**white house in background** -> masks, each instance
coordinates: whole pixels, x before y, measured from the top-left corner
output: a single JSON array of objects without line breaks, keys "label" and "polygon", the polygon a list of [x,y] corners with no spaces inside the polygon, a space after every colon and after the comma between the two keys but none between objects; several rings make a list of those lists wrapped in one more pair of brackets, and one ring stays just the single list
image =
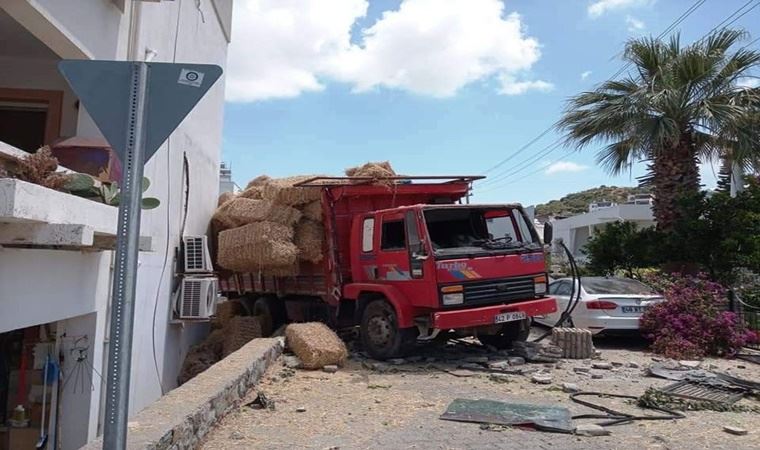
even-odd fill
[{"label": "white house in background", "polygon": [[[0,421],[7,422],[10,408],[23,403],[33,424],[40,421],[41,368],[48,353],[60,364],[61,376],[48,397],[50,443],[57,442],[60,450],[77,449],[102,432],[106,365],[108,348],[113,237],[117,221],[116,208],[15,180],[0,179]],[[225,67],[231,30],[232,0],[0,0],[0,124],[0,158],[8,160],[64,137],[101,138],[97,128],[56,68],[60,59],[141,60],[214,64]],[[172,294],[175,287],[175,251],[183,235],[204,235],[218,198],[224,98],[224,77],[218,81],[147,164],[144,174],[152,181],[148,194],[161,200],[159,208],[143,212],[142,234],[145,238],[139,264],[129,413],[136,413],[176,386],[176,378],[187,350],[207,333],[207,323],[172,322]],[[40,428],[11,428],[0,422],[0,449],[34,448]]]},{"label": "white house in background", "polygon": [[553,233],[555,241],[561,239],[570,250],[578,261],[582,262],[585,258],[581,250],[586,244],[594,233],[601,229],[609,222],[630,221],[635,223],[641,228],[652,226],[655,222],[651,207],[651,199],[645,203],[642,197],[638,203],[612,204],[608,206],[589,208],[590,212],[553,221]]},{"label": "white house in background", "polygon": [[225,162],[221,162],[219,172],[219,193],[230,192],[236,192],[239,190],[236,184],[232,178],[232,170],[230,166]]}]

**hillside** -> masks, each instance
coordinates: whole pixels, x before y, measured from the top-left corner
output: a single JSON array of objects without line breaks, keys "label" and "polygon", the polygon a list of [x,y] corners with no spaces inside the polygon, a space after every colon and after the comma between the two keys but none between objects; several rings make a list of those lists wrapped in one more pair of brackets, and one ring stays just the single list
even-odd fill
[{"label": "hillside", "polygon": [[567,195],[558,200],[553,200],[547,203],[536,206],[535,215],[538,218],[546,218],[559,215],[572,215],[587,212],[589,203],[600,201],[610,201],[618,203],[624,203],[627,199],[628,195],[648,193],[649,188],[633,187],[626,187],[606,186],[602,186]]}]

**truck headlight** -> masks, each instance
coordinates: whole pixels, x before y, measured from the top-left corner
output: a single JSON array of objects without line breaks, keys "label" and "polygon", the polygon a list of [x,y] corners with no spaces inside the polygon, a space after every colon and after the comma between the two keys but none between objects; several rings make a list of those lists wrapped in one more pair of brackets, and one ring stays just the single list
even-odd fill
[{"label": "truck headlight", "polygon": [[546,294],[547,290],[547,287],[546,278],[543,274],[542,276],[538,276],[534,278],[534,294],[537,295],[542,295]]},{"label": "truck headlight", "polygon": [[459,285],[455,285],[453,286],[446,286],[441,289],[443,305],[453,305],[462,304],[464,301],[463,286]]},{"label": "truck headlight", "polygon": [[464,300],[464,296],[462,292],[458,293],[443,294],[442,299],[444,305],[453,305],[462,304]]}]

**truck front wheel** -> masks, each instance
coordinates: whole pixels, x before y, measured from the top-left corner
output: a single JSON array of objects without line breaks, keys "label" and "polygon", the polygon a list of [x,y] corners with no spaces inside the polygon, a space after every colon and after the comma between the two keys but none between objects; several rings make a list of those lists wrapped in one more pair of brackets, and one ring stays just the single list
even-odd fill
[{"label": "truck front wheel", "polygon": [[504,324],[500,332],[492,335],[478,335],[478,338],[482,344],[492,346],[498,349],[506,349],[511,348],[514,341],[526,341],[530,333],[530,319],[519,321]]},{"label": "truck front wheel", "polygon": [[381,360],[401,356],[408,350],[416,337],[416,328],[399,329],[395,308],[383,299],[376,299],[367,304],[363,312],[360,327],[360,336],[364,348],[373,358]]}]

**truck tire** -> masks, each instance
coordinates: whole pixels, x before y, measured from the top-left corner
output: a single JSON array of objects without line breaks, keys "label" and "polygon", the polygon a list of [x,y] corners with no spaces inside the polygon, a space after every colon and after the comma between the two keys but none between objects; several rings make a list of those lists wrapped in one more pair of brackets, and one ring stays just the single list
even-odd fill
[{"label": "truck tire", "polygon": [[360,335],[364,350],[368,352],[373,358],[380,360],[401,356],[410,349],[416,337],[416,328],[399,329],[395,308],[384,299],[374,299],[364,308],[360,325]]},{"label": "truck tire", "polygon": [[478,338],[482,344],[489,345],[501,350],[511,348],[514,341],[526,341],[530,333],[530,319],[526,319],[526,320],[508,323],[504,324],[500,332],[492,335],[478,335]]},{"label": "truck tire", "polygon": [[256,299],[253,305],[252,315],[257,316],[261,325],[261,330],[262,336],[267,337],[271,336],[286,320],[284,304],[278,299],[271,297],[264,296]]}]

